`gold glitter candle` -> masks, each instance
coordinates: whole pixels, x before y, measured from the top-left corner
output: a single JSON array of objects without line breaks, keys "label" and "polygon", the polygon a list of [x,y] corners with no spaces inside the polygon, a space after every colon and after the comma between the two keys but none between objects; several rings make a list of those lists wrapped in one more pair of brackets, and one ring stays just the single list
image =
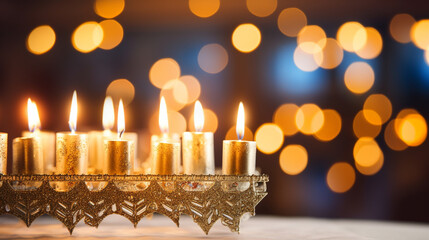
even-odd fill
[{"label": "gold glitter candle", "polygon": [[85,174],[87,173],[88,157],[88,139],[87,134],[83,134],[64,132],[59,132],[56,136],[56,156],[57,174],[67,174],[72,175]]},{"label": "gold glitter candle", "polygon": [[228,175],[253,175],[255,171],[256,159],[256,141],[243,141],[245,129],[245,121],[244,108],[242,102],[240,102],[237,116],[237,120],[236,129],[238,140],[224,140],[223,143],[222,169],[222,173]]},{"label": "gold glitter candle", "polygon": [[232,140],[224,140],[223,142],[222,173],[228,175],[250,175],[254,174],[255,170],[256,160],[256,142],[252,141]]},{"label": "gold glitter candle", "polygon": [[6,133],[0,132],[0,174],[6,175],[7,173],[7,154],[8,138],[8,134]]},{"label": "gold glitter candle", "polygon": [[89,160],[88,165],[88,172],[91,174],[101,174],[105,172],[106,168],[104,160],[104,141],[113,138],[113,133],[109,130],[106,130],[102,131],[92,131],[88,133],[88,156]]},{"label": "gold glitter candle", "polygon": [[[42,147],[43,155],[43,157],[44,173],[48,173],[53,172],[55,164],[55,134],[54,132],[44,131],[35,130],[34,135],[40,138]],[[32,133],[28,131],[24,131],[22,134],[23,137],[31,137]]]},{"label": "gold glitter candle", "polygon": [[209,132],[184,132],[182,136],[183,165],[184,174],[214,174],[215,168],[214,156],[213,133]]},{"label": "gold glitter candle", "polygon": [[104,146],[105,154],[104,152],[106,167],[106,174],[116,175],[120,175],[133,174],[134,162],[135,145],[133,141],[118,139],[120,140],[104,140]]},{"label": "gold glitter candle", "polygon": [[154,150],[153,148],[152,170],[152,174],[167,175],[178,174],[180,166],[180,142],[160,140],[153,144]]},{"label": "gold glitter candle", "polygon": [[24,174],[28,175],[33,174],[44,174],[43,157],[43,152],[40,138],[36,137],[20,137],[13,140],[13,155],[12,174]]}]

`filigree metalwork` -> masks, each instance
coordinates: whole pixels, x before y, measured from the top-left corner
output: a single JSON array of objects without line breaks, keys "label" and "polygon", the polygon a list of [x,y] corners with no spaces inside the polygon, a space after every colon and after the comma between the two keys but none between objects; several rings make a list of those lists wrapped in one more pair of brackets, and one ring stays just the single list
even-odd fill
[{"label": "filigree metalwork", "polygon": [[97,227],[107,215],[119,214],[131,221],[136,226],[141,219],[154,213],[162,214],[168,217],[179,227],[179,219],[181,214],[190,215],[207,235],[215,222],[220,219],[223,225],[229,227],[231,231],[238,232],[241,218],[246,214],[254,215],[256,205],[267,195],[266,184],[269,176],[195,175],[31,175],[27,176],[7,175],[0,175],[0,214],[11,214],[23,220],[28,227],[38,217],[45,214],[55,217],[65,225],[71,234],[76,224],[82,220],[89,226]]}]

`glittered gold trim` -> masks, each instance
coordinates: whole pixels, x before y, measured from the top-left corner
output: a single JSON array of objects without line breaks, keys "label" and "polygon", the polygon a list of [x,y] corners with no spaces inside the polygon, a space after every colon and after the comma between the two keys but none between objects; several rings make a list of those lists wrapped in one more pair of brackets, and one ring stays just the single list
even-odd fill
[{"label": "glittered gold trim", "polygon": [[[156,213],[162,214],[168,217],[179,226],[179,218],[181,214],[190,215],[207,235],[215,222],[220,219],[223,225],[229,227],[231,231],[238,232],[241,217],[246,214],[254,215],[256,205],[267,195],[266,184],[269,180],[267,175],[257,176],[209,175],[26,175],[0,175],[0,214],[10,214],[22,219],[28,227],[38,217],[44,214],[48,214],[56,218],[64,224],[71,233],[78,222],[83,219],[87,225],[97,227],[107,215],[118,214],[124,216],[136,226],[143,217]],[[74,185],[69,191],[55,191],[55,182],[67,182]]]}]

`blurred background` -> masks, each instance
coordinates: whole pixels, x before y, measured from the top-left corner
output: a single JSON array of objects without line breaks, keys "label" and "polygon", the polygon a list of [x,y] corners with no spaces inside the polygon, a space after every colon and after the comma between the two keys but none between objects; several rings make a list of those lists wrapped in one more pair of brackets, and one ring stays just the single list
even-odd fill
[{"label": "blurred background", "polygon": [[177,133],[193,129],[192,115],[194,102],[199,99],[205,109],[206,131],[215,131],[216,166],[221,167],[222,139],[236,139],[235,124],[239,100],[244,102],[247,128],[244,139],[253,139],[258,143],[257,165],[263,173],[270,175],[269,194],[257,207],[258,214],[344,218],[353,218],[429,222],[429,168],[427,132],[429,89],[429,23],[428,2],[423,0],[342,1],[338,0],[317,1],[305,0],[168,0],[146,1],[133,0],[15,1],[0,1],[0,130],[9,133],[9,143],[27,129],[26,104],[29,96],[37,103],[43,131],[68,131],[68,120],[73,90],[77,90],[79,106],[77,131],[101,130],[103,101],[107,94],[112,96],[117,107],[119,97],[126,103],[126,129],[139,133],[139,160],[148,158],[150,136],[158,133],[158,109],[160,95],[165,96],[169,110],[170,131]]}]

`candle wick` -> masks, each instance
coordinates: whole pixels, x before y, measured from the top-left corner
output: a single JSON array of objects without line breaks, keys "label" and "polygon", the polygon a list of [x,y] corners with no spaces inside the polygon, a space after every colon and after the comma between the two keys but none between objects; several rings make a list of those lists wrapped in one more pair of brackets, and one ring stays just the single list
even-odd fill
[{"label": "candle wick", "polygon": [[118,134],[120,139],[121,139],[125,131],[125,129],[123,129],[118,133],[120,134]]}]

